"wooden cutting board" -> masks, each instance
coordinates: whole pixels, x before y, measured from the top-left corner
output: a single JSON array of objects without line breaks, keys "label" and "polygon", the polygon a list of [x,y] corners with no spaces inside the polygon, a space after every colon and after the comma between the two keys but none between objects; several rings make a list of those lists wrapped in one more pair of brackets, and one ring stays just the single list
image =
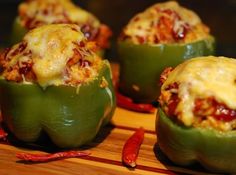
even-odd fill
[{"label": "wooden cutting board", "polygon": [[[117,108],[114,116],[110,125],[103,128],[99,133],[96,139],[91,143],[82,148],[90,151],[92,155],[82,158],[73,158],[44,163],[25,163],[18,160],[15,156],[16,153],[20,152],[39,153],[44,151],[36,149],[30,149],[17,145],[8,145],[4,143],[0,143],[0,174],[3,175],[33,175],[31,174],[40,175],[72,175],[76,174],[83,175],[130,175],[134,174],[141,175],[168,174],[211,174],[204,171],[204,169],[199,166],[188,168],[179,167],[173,164],[169,161],[166,158],[160,151],[157,142],[155,131],[155,114],[145,114],[128,111],[124,109]],[[134,169],[130,169],[124,166],[121,161],[121,154],[123,145],[130,135],[133,134],[134,130],[140,126],[144,127],[146,131],[144,141],[141,147],[137,162],[138,166]]]}]

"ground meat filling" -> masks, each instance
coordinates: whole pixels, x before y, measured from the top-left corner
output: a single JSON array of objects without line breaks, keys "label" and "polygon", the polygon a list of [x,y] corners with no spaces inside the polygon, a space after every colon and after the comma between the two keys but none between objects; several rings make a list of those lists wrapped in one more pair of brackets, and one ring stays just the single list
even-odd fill
[{"label": "ground meat filling", "polygon": [[227,106],[221,103],[217,102],[214,98],[215,97],[210,97],[206,99],[196,99],[195,102],[195,107],[193,111],[195,116],[198,116],[203,118],[206,116],[211,116],[215,118],[217,120],[228,122],[232,121],[232,120],[236,119],[236,110],[229,109]]},{"label": "ground meat filling", "polygon": [[[59,23],[73,24],[77,22],[71,20],[68,13],[69,13],[66,8],[63,7],[63,5],[56,1],[49,2],[45,2],[45,4],[43,7],[40,3],[41,3],[40,1],[39,4],[37,4],[41,7],[39,9],[31,10],[31,13],[28,13],[26,9],[31,7],[30,3],[32,2],[30,1],[29,0],[28,4],[22,4],[19,9],[19,15],[22,25],[28,29],[32,29],[39,26],[50,23],[46,20],[47,18],[51,19],[50,24],[61,24]],[[93,30],[97,30],[92,27],[92,22],[88,21],[87,25],[86,23],[87,29],[88,27],[91,33],[92,31]],[[79,20],[77,23],[77,24],[81,26],[85,24],[80,24]],[[38,15],[38,19],[37,17]]]},{"label": "ground meat filling", "polygon": [[176,108],[178,104],[180,99],[179,98],[177,93],[178,89],[178,84],[176,83],[174,83],[172,84],[167,87],[165,92],[162,92],[160,97],[159,101],[161,105],[162,106],[164,107],[164,111],[166,112],[168,116],[175,116],[177,115],[176,110]]},{"label": "ground meat filling", "polygon": [[[194,127],[206,127],[204,128],[211,127],[222,131],[235,130],[236,128],[236,110],[231,109],[226,106],[225,104],[218,102],[217,101],[214,97],[210,97],[206,98],[199,98],[195,99],[194,103],[194,107],[192,111],[195,117],[193,124]],[[161,93],[161,95],[159,99],[160,104],[167,115],[171,117],[173,120],[177,121],[177,116],[179,115],[176,111],[177,106],[181,99],[178,96],[178,90],[179,86],[178,83],[174,83],[170,85]]]},{"label": "ground meat filling", "polygon": [[210,31],[208,27],[201,22],[201,20],[196,13],[181,6],[175,1],[170,2],[158,3],[148,8],[142,12],[134,16],[124,28],[121,34],[119,39],[122,41],[130,41],[135,44],[179,44],[183,44],[195,42],[204,39],[208,38]]},{"label": "ground meat filling", "polygon": [[[19,82],[37,82],[37,78],[32,68],[33,66],[32,51],[27,48],[27,42],[24,41],[16,45],[11,48],[6,49],[5,51],[1,53],[0,58],[0,66],[2,74],[6,80],[10,81]],[[93,55],[92,50],[93,52],[93,47],[96,47],[93,42],[87,42],[81,41],[78,43],[73,42],[74,46],[73,53],[74,53],[72,57],[68,59],[65,69],[63,72],[63,79],[65,84],[72,85],[77,85],[87,81],[87,79],[94,77],[97,73],[95,70],[99,69],[100,63],[100,58],[98,57],[93,60],[89,60],[88,55]],[[16,57],[21,59],[15,59]]]},{"label": "ground meat filling", "polygon": [[[26,42],[22,42],[10,49],[6,49],[3,53],[2,52],[0,58],[1,72],[5,72],[3,74],[7,80],[12,81],[18,82],[27,81],[35,82],[36,78],[36,77],[33,71],[32,70],[33,63],[31,57],[32,57],[32,53],[30,50],[26,50],[27,44]],[[18,55],[20,55],[26,59],[21,59],[21,61],[14,62],[13,63],[12,58]]]},{"label": "ground meat filling", "polygon": [[[155,35],[154,33],[151,37],[147,35],[146,36],[138,35],[135,36],[140,45],[141,44],[145,43],[152,38],[151,41],[152,39],[153,44],[156,44],[166,42],[177,42],[180,40],[184,39],[187,33],[190,29],[190,25],[182,20],[178,13],[173,10],[169,9],[164,9],[164,10],[157,8],[156,9],[157,13],[161,14],[160,18],[155,21],[151,22],[149,27],[151,28],[155,28],[156,30]],[[123,33],[122,33],[120,37],[121,40],[125,40],[132,37],[128,36]],[[137,17],[132,21],[135,22],[139,22],[139,17]],[[140,30],[142,30],[141,26],[140,25]]]},{"label": "ground meat filling", "polygon": [[93,67],[93,62],[89,61],[91,60],[86,59],[86,55],[88,54],[92,54],[91,51],[86,48],[86,44],[82,41],[78,42],[80,43],[72,43],[76,46],[75,47],[73,50],[74,53],[72,57],[67,61],[67,65],[64,73],[65,81],[66,84],[78,84],[83,83],[83,79],[78,79],[73,77],[74,73],[73,73],[76,68],[76,70],[80,69],[82,72],[84,80],[85,79],[90,78],[92,73],[91,71],[91,67]]},{"label": "ground meat filling", "polygon": [[[45,8],[41,7],[37,9],[30,13],[27,12],[27,8],[31,8],[30,4],[28,7],[24,5],[20,6],[19,10],[19,14],[21,25],[22,25],[29,30],[33,29],[40,26],[47,24],[76,24],[80,26],[82,31],[87,39],[91,41],[96,41],[96,42],[100,48],[108,48],[109,46],[109,38],[111,37],[112,33],[110,29],[106,25],[102,24],[98,25],[100,26],[96,26],[92,23],[94,23],[94,19],[90,19],[85,23],[80,22],[79,19],[76,21],[72,20],[69,15],[67,9],[64,8],[63,5],[56,1],[54,2],[44,2],[47,4],[43,7]],[[45,19],[51,19],[51,21],[50,22]],[[30,3],[32,2],[27,2]]]}]

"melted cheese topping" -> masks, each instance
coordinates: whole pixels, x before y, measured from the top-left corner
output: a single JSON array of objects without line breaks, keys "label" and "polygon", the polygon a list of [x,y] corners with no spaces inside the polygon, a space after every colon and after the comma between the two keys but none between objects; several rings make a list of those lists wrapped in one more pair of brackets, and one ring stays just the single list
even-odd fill
[{"label": "melted cheese topping", "polygon": [[62,23],[68,23],[83,24],[90,23],[88,24],[93,24],[93,27],[98,27],[100,24],[97,18],[88,12],[76,6],[69,0],[34,0],[26,2],[20,4],[19,9],[19,13],[22,25],[25,26],[27,25],[25,20],[28,19],[36,21],[35,28],[38,24],[45,23],[43,24]]},{"label": "melted cheese topping", "polygon": [[[123,32],[125,36],[131,37],[132,41],[137,44],[141,44],[140,43],[138,38],[143,38],[143,41],[144,39],[146,43],[154,44],[155,42],[155,38],[158,38],[158,31],[156,26],[157,26],[161,18],[162,17],[168,14],[164,14],[160,12],[166,10],[170,10],[174,11],[178,16],[179,14],[180,19],[176,20],[174,24],[173,29],[175,31],[180,30],[178,29],[179,27],[182,31],[181,26],[188,25],[188,27],[191,27],[191,32],[188,33],[184,40],[180,40],[180,42],[182,42],[186,43],[196,41],[207,37],[209,32],[209,30],[206,26],[202,24],[201,20],[196,13],[192,11],[180,6],[177,2],[173,1],[174,2],[170,1],[172,2],[158,3],[150,7],[143,12],[138,14],[131,19],[128,25],[124,28]],[[169,43],[174,41],[167,41],[163,40],[165,41],[160,41],[160,43]],[[168,32],[170,31],[166,31],[164,32]]]},{"label": "melted cheese topping", "polygon": [[34,29],[27,33],[23,39],[23,41],[13,46],[6,54],[2,55],[1,63],[3,67],[3,75],[7,80],[12,81],[21,82],[26,80],[24,76],[26,75],[29,82],[37,82],[44,88],[50,85],[58,85],[65,84],[74,86],[78,86],[82,83],[86,83],[92,81],[97,77],[104,62],[92,51],[94,45],[85,38],[78,25],[72,24],[52,24],[50,25],[45,25]]},{"label": "melted cheese topping", "polygon": [[32,51],[33,55],[32,57],[34,63],[33,70],[37,77],[39,84],[43,85],[50,84],[56,84],[60,83],[61,79],[61,74],[69,58],[71,58],[73,54],[73,50],[74,46],[71,42],[78,42],[83,41],[84,37],[80,30],[78,26],[73,26],[77,31],[73,30],[70,25],[48,25],[35,29],[27,34],[24,39],[28,44],[28,49]]},{"label": "melted cheese topping", "polygon": [[187,126],[192,125],[194,121],[194,117],[193,113],[194,103],[196,98],[201,98],[214,97],[219,103],[223,103],[231,109],[236,109],[236,59],[232,59],[223,57],[216,57],[211,56],[207,57],[202,57],[191,59],[181,64],[174,69],[169,75],[167,79],[162,86],[161,91],[164,91],[167,86],[176,82],[179,84],[178,95],[180,101],[175,111],[179,114],[178,119],[183,122]]}]

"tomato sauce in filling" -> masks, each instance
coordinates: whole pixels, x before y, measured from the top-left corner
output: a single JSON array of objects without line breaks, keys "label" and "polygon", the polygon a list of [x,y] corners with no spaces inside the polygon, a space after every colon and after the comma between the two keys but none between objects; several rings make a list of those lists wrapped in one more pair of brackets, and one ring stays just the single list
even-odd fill
[{"label": "tomato sauce in filling", "polygon": [[[167,39],[165,38],[169,35],[172,35],[168,37],[171,37],[176,41],[183,39],[184,39],[190,27],[188,23],[182,21],[181,17],[178,14],[178,13],[173,10],[169,9],[164,9],[166,10],[161,10],[158,12],[165,14],[160,18],[158,26],[158,31],[160,32],[161,36],[160,40]],[[168,31],[167,33],[165,32]]]},{"label": "tomato sauce in filling", "polygon": [[[99,26],[93,25],[95,24],[97,19],[93,19],[92,15],[86,22],[80,21],[80,18],[76,19],[76,20],[72,18],[69,14],[74,12],[70,12],[64,5],[64,3],[56,2],[58,1],[47,2],[42,6],[41,1],[35,3],[38,4],[39,8],[37,9],[32,9],[29,13],[26,9],[34,6],[29,2],[24,3],[20,6],[19,10],[20,24],[22,24],[26,29],[30,30],[43,25],[48,24],[76,24],[80,26],[82,31],[87,39],[90,41],[96,41],[96,42],[101,49],[105,49],[110,47],[110,45],[109,40],[112,35],[112,32],[109,27],[104,24],[100,24]],[[52,20],[47,20],[47,19],[51,19]],[[79,7],[77,10],[79,11]],[[89,15],[91,14],[86,14]]]},{"label": "tomato sauce in filling", "polygon": [[[171,96],[167,103],[168,112],[167,110],[167,112],[169,116],[176,116],[176,112],[175,111],[178,104],[180,100],[177,93],[171,93]],[[166,88],[167,91],[171,90],[169,91],[176,89],[177,91],[178,87],[178,84],[176,83],[174,83],[170,85]]]},{"label": "tomato sauce in filling", "polygon": [[[214,98],[215,97],[208,97],[210,98],[201,99],[199,98],[195,100],[195,105],[193,110],[193,114],[198,117],[204,118],[208,116],[212,116],[213,117],[217,120],[220,121],[229,122],[235,119],[236,119],[236,110],[231,109],[226,106],[225,104],[217,102]],[[174,116],[178,115],[176,112],[176,108],[180,100],[177,93],[173,93],[171,92],[171,95],[166,104],[168,109],[167,114],[170,116]],[[164,90],[169,91],[177,90],[178,88],[178,84],[176,83],[174,83],[170,85]]]},{"label": "tomato sauce in filling", "polygon": [[227,122],[231,121],[234,119],[236,119],[236,110],[229,109],[226,105],[218,102],[212,97],[205,99],[196,99],[195,102],[195,107],[193,111],[195,116],[211,116],[215,118],[217,120],[219,120]]},{"label": "tomato sauce in filling", "polygon": [[178,94],[172,94],[171,98],[168,104],[168,115],[173,116],[177,115],[176,114],[175,111],[177,106],[179,102]]},{"label": "tomato sauce in filling", "polygon": [[[137,28],[142,31],[142,30],[147,33],[145,34],[136,34],[133,36],[137,41],[139,44],[143,44],[149,41],[150,40],[154,44],[156,44],[164,42],[170,43],[174,42],[178,42],[184,39],[189,31],[190,31],[191,27],[187,22],[183,20],[177,12],[171,9],[164,9],[156,8],[156,13],[160,15],[159,16],[151,21],[150,22],[149,26],[150,28],[148,30],[143,28],[143,27],[138,25]],[[126,35],[123,30],[121,35],[120,36],[120,40],[124,41],[124,40],[132,38],[132,36]],[[132,23],[140,23],[140,19],[137,15],[132,21]],[[155,29],[155,32],[153,32],[153,29]]]}]

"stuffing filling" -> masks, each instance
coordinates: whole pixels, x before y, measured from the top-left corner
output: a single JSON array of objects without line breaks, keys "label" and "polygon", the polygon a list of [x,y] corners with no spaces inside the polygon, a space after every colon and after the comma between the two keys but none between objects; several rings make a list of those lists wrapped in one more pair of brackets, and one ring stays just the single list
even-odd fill
[{"label": "stuffing filling", "polygon": [[32,30],[24,37],[23,41],[17,44],[1,53],[0,58],[1,73],[4,78],[9,81],[34,83],[36,82],[43,86],[54,85],[62,85],[60,84],[76,86],[93,80],[97,76],[102,65],[101,58],[96,55],[93,51],[96,47],[94,43],[87,40],[81,32],[79,26],[72,24],[56,24],[52,25],[46,25]]},{"label": "stuffing filling", "polygon": [[182,125],[189,127],[199,127],[208,128],[210,127],[222,131],[227,131],[236,130],[236,113],[235,100],[236,98],[235,93],[236,89],[235,82],[236,72],[235,74],[236,66],[236,60],[223,57],[214,57],[210,56],[208,57],[204,57],[191,59],[181,64],[175,68],[167,68],[162,74],[160,78],[160,83],[162,84],[161,93],[158,100],[161,107],[166,114],[174,121]]},{"label": "stuffing filling", "polygon": [[84,34],[89,40],[96,41],[101,48],[105,48],[109,47],[109,41],[108,41],[112,34],[110,29],[106,25],[102,24],[91,14],[82,9],[75,5],[69,0],[29,0],[20,4],[19,9],[19,18],[20,24],[29,30],[42,25],[49,24],[58,24],[62,23],[71,24],[76,24],[80,26],[81,30]]},{"label": "stuffing filling", "polygon": [[[235,130],[236,128],[236,110],[233,110],[229,108],[224,104],[218,102],[213,98],[215,97],[210,97],[205,99],[198,98],[200,99],[195,99],[194,104],[193,110],[192,110],[194,117],[192,124],[193,127],[201,127],[206,128],[211,127],[221,131],[226,131]],[[161,93],[159,100],[161,106],[165,113],[177,122],[179,122],[178,117],[182,113],[176,110],[176,109],[181,99],[178,96],[178,84],[174,83],[167,88],[166,91]]]},{"label": "stuffing filling", "polygon": [[199,17],[195,13],[180,6],[175,2],[169,2],[165,3],[159,3],[154,5],[143,12],[138,14],[134,17],[130,21],[121,34],[120,39],[123,40],[130,40],[136,44],[157,44],[161,43],[163,44],[184,43],[188,43],[200,40],[208,37],[209,33],[209,28],[200,21]]}]

